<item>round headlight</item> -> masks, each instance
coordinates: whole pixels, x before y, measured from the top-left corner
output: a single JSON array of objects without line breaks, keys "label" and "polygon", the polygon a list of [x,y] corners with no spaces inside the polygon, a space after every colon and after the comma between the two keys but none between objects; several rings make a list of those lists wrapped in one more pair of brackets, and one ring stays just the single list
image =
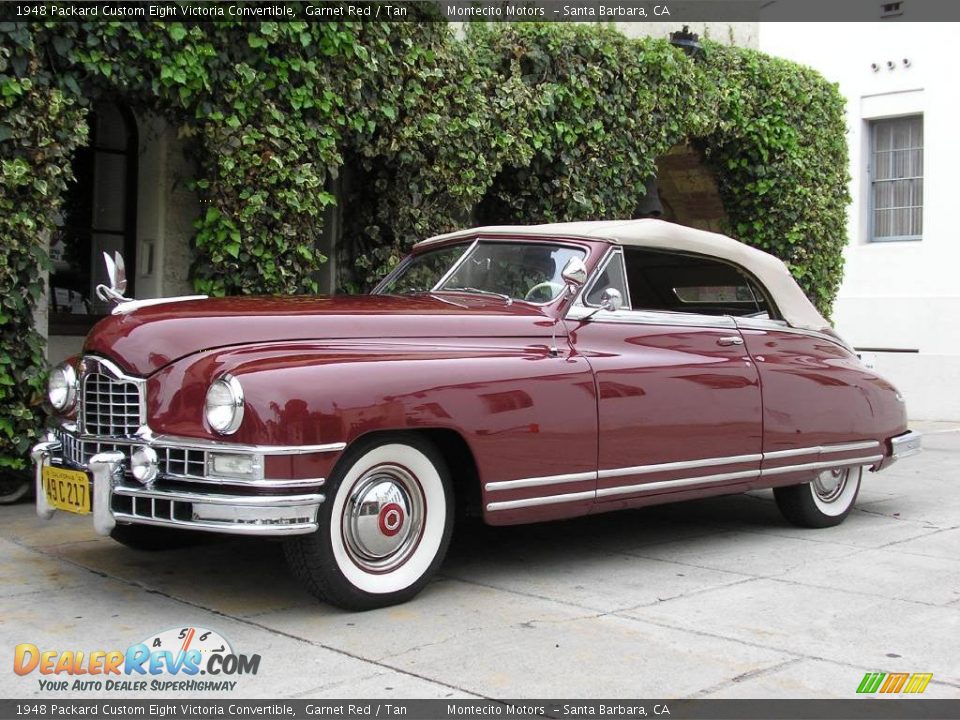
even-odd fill
[{"label": "round headlight", "polygon": [[59,412],[66,412],[72,409],[76,402],[78,384],[76,372],[71,364],[63,363],[55,368],[50,374],[48,382],[48,398],[53,408]]},{"label": "round headlight", "polygon": [[225,435],[234,433],[239,427],[243,417],[244,407],[243,392],[239,382],[236,378],[230,375],[223,375],[212,383],[207,392],[205,403],[205,416],[208,424],[217,433]]},{"label": "round headlight", "polygon": [[153,448],[146,446],[138,446],[133,449],[130,459],[131,472],[135,479],[145,485],[151,485],[159,474],[159,462],[157,454]]}]

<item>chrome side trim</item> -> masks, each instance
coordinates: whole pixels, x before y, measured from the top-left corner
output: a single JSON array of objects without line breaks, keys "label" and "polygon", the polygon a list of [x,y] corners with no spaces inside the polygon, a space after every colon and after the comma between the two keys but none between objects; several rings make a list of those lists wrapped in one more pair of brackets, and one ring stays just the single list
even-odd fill
[{"label": "chrome side trim", "polygon": [[857,465],[871,465],[883,459],[884,455],[875,455],[875,456],[852,458],[848,458],[837,460],[816,462],[772,468],[766,468],[761,471],[761,476],[765,476],[804,471],[811,470],[818,470]]},{"label": "chrome side trim", "polygon": [[491,482],[485,484],[483,488],[487,491],[496,491],[548,485],[569,483],[596,480],[597,476],[597,472],[583,472],[577,473],[519,479],[515,480]]},{"label": "chrome side trim", "polygon": [[820,446],[820,452],[827,454],[831,453],[873,449],[881,445],[879,441],[866,441],[836,445]]},{"label": "chrome side trim", "polygon": [[763,454],[763,459],[768,460],[806,455],[821,454],[826,454],[874,449],[881,444],[877,441],[862,441],[842,444],[808,447],[810,448],[801,448],[779,451],[775,451]]},{"label": "chrome side trim", "polygon": [[[487,482],[484,486],[485,491],[492,492],[586,481],[593,479],[601,479],[703,468],[720,467],[733,464],[746,463],[801,456],[825,454],[873,449],[881,444],[877,441],[860,441],[850,443],[802,448],[771,452],[713,458],[602,470],[597,473],[588,472],[516,479],[515,480]],[[786,472],[795,467],[801,470],[812,463],[768,469],[772,475],[773,471]],[[720,481],[728,475],[741,475],[741,473],[728,473],[709,476],[703,476],[708,482],[715,478]],[[827,461],[824,467],[832,467],[839,463],[848,464],[846,458],[838,461]],[[662,481],[666,483],[694,481],[698,478],[685,478],[685,479]],[[646,483],[644,487],[657,485],[661,483]],[[610,494],[601,489],[600,494]]]},{"label": "chrome side trim", "polygon": [[693,313],[662,311],[627,310],[623,309],[612,312],[604,310],[591,309],[583,305],[572,305],[564,318],[570,320],[583,320],[589,316],[592,322],[597,321],[649,325],[665,325],[683,327],[699,327],[723,329],[736,329],[736,324],[731,316],[720,316],[704,315]]},{"label": "chrome side trim", "polygon": [[840,466],[855,465],[870,465],[882,459],[883,455],[804,464],[764,470],[755,470],[694,477],[656,482],[606,488],[601,488],[594,492],[586,492],[547,496],[500,502],[488,503],[486,507],[487,511],[494,511],[546,505],[594,498],[598,499],[623,495],[651,492],[702,484],[713,484],[724,483],[734,480],[747,479],[772,475],[832,468]]},{"label": "chrome side trim", "polygon": [[619,486],[598,489],[597,498],[626,494],[655,491],[706,483],[720,483],[732,480],[752,478],[762,475],[760,470],[746,471],[694,477],[625,486]]},{"label": "chrome side trim", "polygon": [[820,451],[820,447],[811,447],[807,448],[798,448],[786,450],[763,453],[763,459],[764,461],[768,460],[818,454]]},{"label": "chrome side trim", "polygon": [[598,474],[600,479],[630,475],[636,475],[718,466],[741,463],[756,462],[762,460],[764,456],[760,454],[752,454],[748,455],[734,456],[716,458],[711,458],[689,461],[674,462],[651,465],[602,470]]},{"label": "chrome side trim", "polygon": [[595,490],[582,492],[529,498],[510,501],[493,502],[486,505],[486,510],[490,512],[502,510],[507,510],[520,508],[556,504],[594,499],[595,495]]}]

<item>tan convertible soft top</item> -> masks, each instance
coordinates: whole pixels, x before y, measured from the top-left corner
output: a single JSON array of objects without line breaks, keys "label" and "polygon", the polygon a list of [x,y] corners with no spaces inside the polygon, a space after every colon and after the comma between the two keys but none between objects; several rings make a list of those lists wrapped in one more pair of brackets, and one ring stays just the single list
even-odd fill
[{"label": "tan convertible soft top", "polygon": [[641,219],[625,221],[591,221],[521,226],[491,226],[468,229],[434,237],[416,244],[418,248],[436,242],[463,237],[473,237],[487,235],[503,235],[535,237],[577,237],[594,240],[604,240],[617,244],[680,251],[716,257],[737,264],[755,276],[769,292],[783,317],[791,326],[813,330],[821,330],[831,327],[801,290],[783,262],[774,256],[723,235],[687,227],[656,219]]}]

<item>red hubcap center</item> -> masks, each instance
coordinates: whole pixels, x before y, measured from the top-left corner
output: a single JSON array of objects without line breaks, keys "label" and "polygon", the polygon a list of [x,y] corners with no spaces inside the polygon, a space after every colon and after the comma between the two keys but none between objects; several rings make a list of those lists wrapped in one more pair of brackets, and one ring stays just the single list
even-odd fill
[{"label": "red hubcap center", "polygon": [[389,503],[382,508],[379,514],[379,528],[382,534],[388,537],[394,537],[400,530],[404,521],[404,512],[401,506],[395,503]]}]

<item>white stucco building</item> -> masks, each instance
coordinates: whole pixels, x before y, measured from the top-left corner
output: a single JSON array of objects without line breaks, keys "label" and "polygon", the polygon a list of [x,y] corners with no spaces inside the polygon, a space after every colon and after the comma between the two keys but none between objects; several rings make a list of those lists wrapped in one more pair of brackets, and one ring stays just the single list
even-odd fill
[{"label": "white stucco building", "polygon": [[846,99],[852,203],[849,209],[845,275],[833,313],[837,329],[905,394],[912,419],[960,420],[960,227],[951,173],[960,163],[957,129],[960,106],[953,44],[960,28],[957,23],[765,23],[760,24],[759,49],[812,67],[838,85]]}]

